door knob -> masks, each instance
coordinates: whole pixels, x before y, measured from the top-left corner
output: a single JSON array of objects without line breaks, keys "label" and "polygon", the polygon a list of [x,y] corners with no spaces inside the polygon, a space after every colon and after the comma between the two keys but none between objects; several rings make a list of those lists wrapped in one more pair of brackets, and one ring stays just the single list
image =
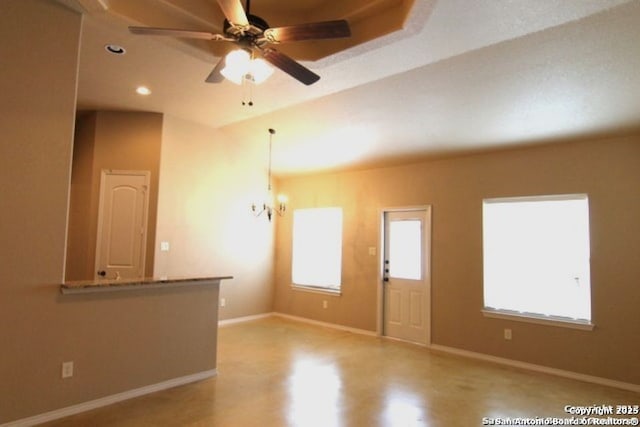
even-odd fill
[{"label": "door knob", "polygon": [[97,273],[99,276],[104,277],[106,276],[106,271],[102,270],[98,271]]}]

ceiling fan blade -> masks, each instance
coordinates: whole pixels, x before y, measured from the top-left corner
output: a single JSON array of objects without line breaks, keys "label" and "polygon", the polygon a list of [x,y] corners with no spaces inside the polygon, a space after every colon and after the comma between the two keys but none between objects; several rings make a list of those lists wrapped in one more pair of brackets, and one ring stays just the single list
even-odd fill
[{"label": "ceiling fan blade", "polygon": [[316,82],[321,78],[310,70],[286,55],[270,48],[262,49],[262,55],[265,59],[265,60],[306,85],[310,85]]},{"label": "ceiling fan blade", "polygon": [[225,58],[224,56],[220,58],[220,59],[214,68],[205,80],[205,82],[210,83],[219,83],[223,81],[224,80],[224,76],[222,75],[220,71],[224,68],[225,64]]},{"label": "ceiling fan blade", "polygon": [[218,3],[223,13],[229,22],[234,25],[245,26],[249,24],[246,14],[243,8],[240,0],[217,0]]},{"label": "ceiling fan blade", "polygon": [[212,40],[221,40],[226,38],[221,35],[203,31],[195,31],[175,29],[148,27],[142,27],[130,26],[129,29],[131,33],[138,35],[147,35],[168,36],[197,39]]},{"label": "ceiling fan blade", "polygon": [[269,42],[274,43],[319,39],[327,39],[349,37],[351,33],[349,25],[346,20],[336,20],[330,21],[311,23],[289,26],[270,28],[264,31],[264,36]]}]

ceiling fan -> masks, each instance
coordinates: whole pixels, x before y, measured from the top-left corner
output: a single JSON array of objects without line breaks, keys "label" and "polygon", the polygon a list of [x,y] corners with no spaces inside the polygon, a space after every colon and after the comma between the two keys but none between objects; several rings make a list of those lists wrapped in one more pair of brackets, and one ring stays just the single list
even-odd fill
[{"label": "ceiling fan", "polygon": [[[286,55],[269,46],[273,44],[310,40],[328,39],[348,37],[352,34],[347,20],[326,21],[271,28],[264,19],[249,13],[250,7],[250,0],[246,0],[246,9],[243,8],[240,0],[216,0],[226,18],[223,25],[223,34],[217,34],[209,32],[162,28],[129,26],[129,29],[133,34],[171,36],[175,37],[233,42],[253,57],[253,53],[257,51],[268,62],[306,85],[310,85],[321,79],[318,75]],[[224,77],[221,73],[226,65],[224,56],[218,62],[205,81],[209,83],[217,83],[223,81]]]}]

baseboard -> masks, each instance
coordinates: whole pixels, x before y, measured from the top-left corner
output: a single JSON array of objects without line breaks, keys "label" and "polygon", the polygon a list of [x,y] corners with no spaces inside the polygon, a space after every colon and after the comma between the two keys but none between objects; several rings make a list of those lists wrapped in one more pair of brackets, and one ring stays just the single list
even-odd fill
[{"label": "baseboard", "polygon": [[278,312],[271,312],[262,314],[247,316],[237,318],[222,320],[218,322],[218,326],[222,327],[245,322],[271,317],[279,317],[300,322],[346,331],[358,334],[372,336],[376,336],[375,332],[354,328],[332,323],[324,322]]},{"label": "baseboard", "polygon": [[270,317],[274,315],[274,313],[262,313],[264,314],[253,315],[240,317],[231,319],[219,320],[218,325],[220,327],[251,321],[265,318]]},{"label": "baseboard", "polygon": [[178,386],[207,379],[217,375],[217,371],[214,369],[169,380],[135,389],[97,399],[48,412],[23,419],[14,421],[0,425],[0,427],[23,427],[32,426],[62,418],[72,415],[113,404],[119,402],[144,395],[164,390]]},{"label": "baseboard", "polygon": [[[569,371],[500,357],[470,351],[436,344],[424,346],[428,349],[479,360],[487,361],[507,366],[566,378],[635,392],[640,392],[640,385]],[[341,325],[325,322],[317,321],[305,318],[277,312],[275,312],[271,315],[297,321],[351,332],[371,336],[379,336],[375,332],[347,327]],[[422,344],[414,344],[419,346],[423,346]]]},{"label": "baseboard", "polygon": [[327,327],[354,333],[362,335],[373,336],[377,336],[376,332],[355,328],[345,326],[337,324],[326,322],[319,321],[297,316],[282,313],[278,312],[274,312],[272,315],[278,317],[315,325],[320,326]]},{"label": "baseboard", "polygon": [[640,385],[574,372],[510,359],[474,352],[435,344],[433,344],[428,347],[433,350],[464,357],[485,361],[536,372],[553,375],[570,379],[636,392],[640,392]]}]

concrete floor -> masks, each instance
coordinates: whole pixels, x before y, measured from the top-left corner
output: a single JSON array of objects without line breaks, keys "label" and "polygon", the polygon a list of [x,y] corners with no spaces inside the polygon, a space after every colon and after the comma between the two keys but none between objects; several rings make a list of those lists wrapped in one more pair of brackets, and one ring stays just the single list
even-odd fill
[{"label": "concrete floor", "polygon": [[276,317],[221,327],[219,331],[218,377],[137,398],[46,424],[51,426],[313,426],[480,426],[498,418],[515,417],[571,417],[564,409],[566,405],[594,405],[640,404],[640,394],[553,376],[530,372],[436,352],[418,346],[326,328]]}]

